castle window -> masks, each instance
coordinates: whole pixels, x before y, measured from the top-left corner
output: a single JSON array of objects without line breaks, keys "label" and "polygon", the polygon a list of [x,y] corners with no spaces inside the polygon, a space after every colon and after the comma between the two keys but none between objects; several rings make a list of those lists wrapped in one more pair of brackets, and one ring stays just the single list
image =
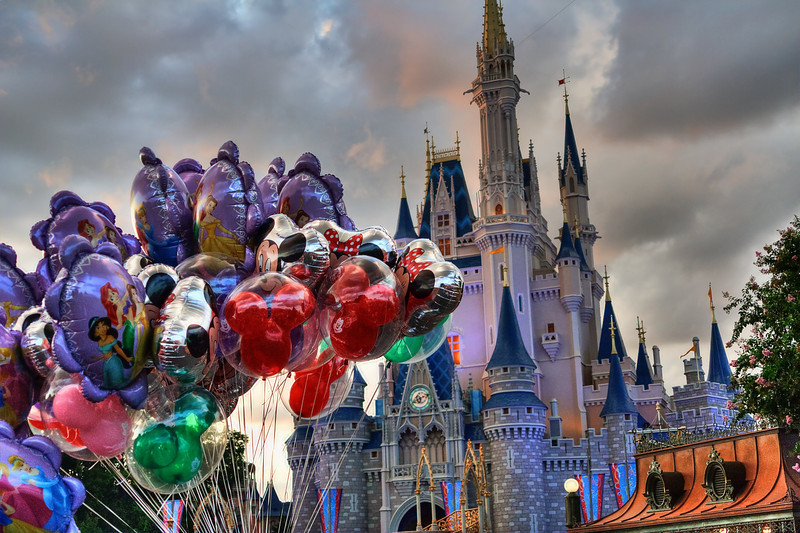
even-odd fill
[{"label": "castle window", "polygon": [[438,228],[442,228],[449,227],[450,223],[450,215],[448,214],[441,214],[437,216],[437,226]]},{"label": "castle window", "polygon": [[503,367],[502,370],[503,373],[507,373],[509,372],[509,368],[507,367]]},{"label": "castle window", "polygon": [[441,429],[435,427],[426,435],[425,444],[429,454],[430,461],[433,463],[440,463],[446,461],[445,450],[445,437]]},{"label": "castle window", "polygon": [[525,312],[523,310],[523,299],[522,294],[518,294],[518,304],[519,312],[521,313]]},{"label": "castle window", "polygon": [[503,408],[503,411],[502,411],[504,415],[508,415],[510,412],[509,408]]},{"label": "castle window", "polygon": [[645,481],[644,497],[649,507],[649,512],[670,510],[674,502],[684,491],[684,482],[683,475],[678,472],[663,472],[658,462],[654,458],[648,471]]},{"label": "castle window", "polygon": [[503,214],[504,210],[502,205],[498,203],[495,207],[495,215],[499,215]]},{"label": "castle window", "polygon": [[332,423],[328,425],[330,430],[334,430],[335,429],[335,425],[336,424]]},{"label": "castle window", "polygon": [[371,456],[372,458],[376,458],[378,457],[378,453],[377,451],[373,451],[372,453],[371,451]]},{"label": "castle window", "polygon": [[527,407],[526,409],[526,413],[528,414],[532,414],[532,407]]},{"label": "castle window", "polygon": [[440,250],[443,255],[451,255],[451,238],[446,238],[444,239],[438,239],[438,246]]},{"label": "castle window", "polygon": [[416,433],[409,428],[408,428],[400,435],[399,450],[399,460],[400,464],[412,464],[418,461],[417,452],[419,444],[419,440]]},{"label": "castle window", "polygon": [[358,423],[354,422],[350,424],[352,429],[357,429],[358,427]]},{"label": "castle window", "polygon": [[555,324],[553,323],[548,323],[547,326],[547,333],[555,333]]},{"label": "castle window", "polygon": [[460,348],[460,335],[454,333],[449,335],[448,336],[448,341],[449,347],[456,365],[461,365]]},{"label": "castle window", "polygon": [[575,185],[574,178],[570,178],[570,192],[575,192]]}]

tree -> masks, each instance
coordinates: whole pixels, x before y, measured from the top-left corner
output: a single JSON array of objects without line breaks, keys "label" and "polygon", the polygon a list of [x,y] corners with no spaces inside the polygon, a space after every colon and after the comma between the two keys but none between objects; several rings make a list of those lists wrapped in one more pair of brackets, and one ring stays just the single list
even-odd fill
[{"label": "tree", "polygon": [[730,299],[725,311],[738,310],[739,316],[734,328],[731,342],[737,346],[738,358],[731,362],[732,372],[731,387],[738,391],[734,400],[741,417],[748,412],[769,422],[800,429],[800,299],[800,263],[797,258],[800,253],[800,220],[796,215],[787,228],[779,231],[780,237],[775,243],[764,246],[763,251],[757,251],[755,264],[763,276],[750,278],[739,296],[724,295]]}]

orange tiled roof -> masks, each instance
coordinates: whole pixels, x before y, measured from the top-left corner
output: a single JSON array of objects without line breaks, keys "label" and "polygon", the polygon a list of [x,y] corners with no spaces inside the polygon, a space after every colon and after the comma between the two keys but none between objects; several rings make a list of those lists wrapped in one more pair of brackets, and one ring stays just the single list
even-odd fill
[{"label": "orange tiled roof", "polygon": [[[618,531],[635,531],[640,528],[651,528],[656,525],[666,528],[671,525],[678,528],[700,521],[707,523],[725,520],[732,524],[746,517],[755,517],[762,514],[774,516],[784,511],[790,516],[793,510],[800,509],[800,503],[794,495],[800,495],[800,475],[791,468],[797,461],[791,450],[798,439],[797,435],[788,435],[775,428],[637,454],[637,489],[635,494],[621,509],[594,522],[569,530],[582,532]],[[713,448],[724,461],[737,461],[744,464],[746,472],[744,483],[734,491],[732,502],[710,503],[703,486],[706,463]],[[659,463],[663,472],[679,472],[683,475],[684,491],[678,498],[673,498],[671,510],[652,512],[645,500],[644,489],[649,467],[654,459]]]}]

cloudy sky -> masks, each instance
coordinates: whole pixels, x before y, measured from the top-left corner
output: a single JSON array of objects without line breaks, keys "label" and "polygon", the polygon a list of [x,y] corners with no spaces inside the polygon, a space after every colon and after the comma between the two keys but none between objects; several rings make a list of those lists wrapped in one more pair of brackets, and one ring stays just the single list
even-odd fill
[{"label": "cloudy sky", "polygon": [[[476,76],[475,46],[481,35],[482,1],[158,1],[139,3],[93,0],[69,2],[0,0],[0,241],[14,245],[22,267],[31,270],[40,256],[27,239],[30,226],[48,216],[49,197],[58,190],[71,189],[88,201],[104,201],[113,207],[124,230],[132,230],[128,204],[131,180],[139,169],[138,149],[149,145],[168,165],[189,156],[208,163],[223,142],[234,139],[260,178],[273,157],[282,156],[290,167],[301,153],[311,150],[344,184],[348,210],[359,226],[379,224],[395,230],[400,167],[404,165],[410,201],[419,202],[424,183],[426,123],[439,147],[452,146],[459,131],[465,172],[474,197],[479,149],[477,110],[462,93]],[[526,91],[517,108],[522,143],[534,142],[545,213],[554,236],[561,219],[556,180],[556,155],[563,150],[564,104],[557,83],[564,68],[569,78],[570,108],[579,148],[586,149],[590,183],[590,215],[602,237],[595,248],[596,263],[608,265],[615,308],[628,346],[635,346],[636,315],[646,321],[648,344],[659,344],[670,386],[683,382],[678,357],[700,336],[702,354],[707,354],[710,323],[706,292],[712,281],[719,309],[723,305],[722,291],[738,292],[752,272],[753,251],[774,239],[800,206],[800,32],[800,2],[725,0],[688,2],[555,0],[516,0],[505,5],[506,29],[516,45],[516,73]],[[723,335],[729,336],[734,318],[717,311]]]}]

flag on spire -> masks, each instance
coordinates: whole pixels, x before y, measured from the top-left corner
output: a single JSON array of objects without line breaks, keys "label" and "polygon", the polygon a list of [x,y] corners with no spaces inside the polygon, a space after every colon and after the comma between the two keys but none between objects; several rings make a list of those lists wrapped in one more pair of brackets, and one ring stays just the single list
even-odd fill
[{"label": "flag on spire", "polygon": [[682,355],[680,357],[682,358],[689,354],[691,352],[695,352],[696,354],[697,349],[697,345],[695,344],[693,344],[691,348],[686,352]]},{"label": "flag on spire", "polygon": [[566,82],[566,78],[561,78],[563,79],[558,80],[558,85],[560,86],[565,84]]}]

